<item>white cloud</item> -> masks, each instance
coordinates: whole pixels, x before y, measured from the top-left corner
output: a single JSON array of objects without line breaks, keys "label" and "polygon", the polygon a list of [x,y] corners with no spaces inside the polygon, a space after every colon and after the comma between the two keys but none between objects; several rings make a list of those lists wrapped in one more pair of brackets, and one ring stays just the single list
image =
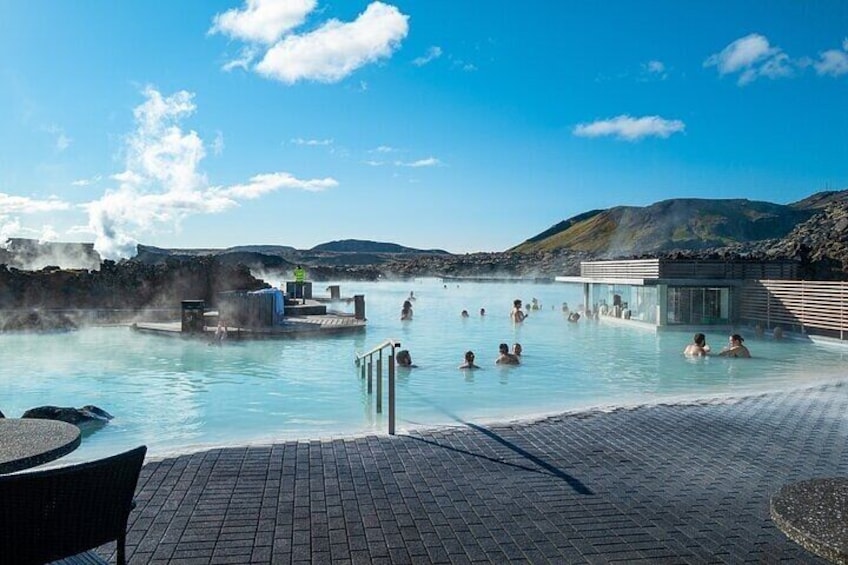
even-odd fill
[{"label": "white cloud", "polygon": [[219,33],[249,42],[257,42],[267,44],[275,43],[285,34],[303,23],[307,15],[315,9],[318,0],[246,0],[244,7],[240,9],[233,9],[214,16],[213,25],[208,33]]},{"label": "white cloud", "polygon": [[292,138],[290,141],[292,144],[306,146],[328,146],[333,144],[333,139],[312,139],[296,138]]},{"label": "white cloud", "polygon": [[278,173],[255,175],[248,184],[235,185],[220,189],[214,189],[214,193],[225,198],[234,198],[253,199],[268,193],[287,188],[299,189],[312,192],[318,192],[338,186],[338,182],[331,178],[304,180],[298,179],[288,173],[282,172]]},{"label": "white cloud", "polygon": [[22,225],[19,216],[23,215],[54,212],[68,210],[72,208],[70,204],[52,196],[44,201],[27,197],[10,195],[5,193],[0,193],[0,248],[6,248],[9,238],[18,236],[27,231]]},{"label": "white cloud", "polygon": [[442,51],[441,47],[437,46],[431,46],[427,51],[425,55],[415,58],[412,62],[413,65],[419,66],[423,66],[438,58],[442,56]]},{"label": "white cloud", "polygon": [[385,163],[381,161],[373,160],[367,160],[362,162],[364,163],[364,164],[375,167],[384,165]]},{"label": "white cloud", "polygon": [[89,216],[88,225],[95,238],[94,248],[106,259],[131,258],[136,252],[137,236],[161,230],[178,230],[182,221],[190,215],[219,213],[238,205],[238,199],[255,198],[281,188],[291,188],[313,191],[337,185],[334,179],[299,180],[288,173],[272,173],[253,176],[249,183],[225,188],[209,186],[206,175],[201,172],[199,166],[206,153],[202,141],[196,132],[182,130],[180,122],[196,111],[192,94],[183,90],[166,98],[149,86],[144,91],[146,100],[134,110],[137,129],[126,138],[126,170],[112,176],[119,187],[108,190],[98,199],[83,205]]},{"label": "white cloud", "polygon": [[222,155],[225,147],[223,132],[217,130],[215,137],[212,143],[212,149],[214,155],[218,156]]},{"label": "white cloud", "polygon": [[256,57],[263,51],[252,45],[244,47],[240,50],[238,56],[234,59],[227,61],[221,68],[226,72],[232,71],[233,69],[240,68],[244,70],[248,70]]},{"label": "white cloud", "polygon": [[3,193],[0,193],[0,216],[5,216],[9,214],[31,214],[67,210],[72,207],[69,203],[62,201],[55,197],[51,197],[45,200],[39,200],[21,196],[16,196]]},{"label": "white cloud", "polygon": [[372,152],[381,153],[389,153],[397,151],[398,150],[390,146],[382,145],[370,151]]},{"label": "white cloud", "polygon": [[330,83],[339,81],[366,64],[390,57],[408,33],[408,18],[395,7],[379,2],[372,2],[354,22],[344,23],[332,18],[314,31],[301,35],[289,35],[270,48],[254,69],[262,75],[290,84],[303,80],[310,80]]},{"label": "white cloud", "polygon": [[753,33],[734,41],[718,53],[712,55],[703,62],[704,67],[716,66],[720,75],[739,73],[738,83],[740,86],[750,83],[760,76],[775,78],[790,76],[792,72],[792,67],[789,58],[780,48],[771,46],[767,38],[759,34]]},{"label": "white cloud", "polygon": [[71,145],[72,139],[67,136],[62,132],[57,138],[56,143],[56,149],[61,152],[67,149]]},{"label": "white cloud", "polygon": [[837,49],[828,50],[820,54],[820,58],[814,65],[816,72],[821,75],[839,76],[848,73],[848,37],[843,42],[841,51]]},{"label": "white cloud", "polygon": [[649,116],[634,118],[627,115],[621,115],[611,119],[596,121],[591,123],[579,124],[573,130],[574,135],[582,137],[595,137],[612,136],[629,141],[635,141],[645,137],[653,136],[663,138],[667,138],[671,135],[685,130],[685,124],[679,120],[669,120],[656,116]]},{"label": "white cloud", "polygon": [[705,66],[717,66],[720,73],[725,74],[736,72],[750,67],[756,63],[768,57],[774,52],[774,48],[770,47],[768,40],[764,36],[757,34],[752,34],[736,40],[723,49],[720,53],[711,55],[705,62]]},{"label": "white cloud", "polygon": [[55,135],[54,146],[57,151],[62,152],[66,150],[71,144],[73,140],[67,135],[61,127],[55,125],[51,125],[41,128],[46,132],[54,136]]},{"label": "white cloud", "polygon": [[38,244],[43,244],[49,242],[58,241],[58,235],[53,226],[49,225],[43,225],[41,233],[38,239]]},{"label": "white cloud", "polygon": [[0,248],[7,249],[10,242],[10,238],[14,237],[23,230],[20,221],[16,218],[7,218],[0,214]]},{"label": "white cloud", "polygon": [[667,79],[669,75],[669,71],[666,65],[662,61],[656,60],[651,60],[642,65],[642,70],[641,74],[636,80],[649,81],[658,80],[662,81]]},{"label": "white cloud", "polygon": [[441,164],[437,158],[431,157],[426,158],[410,162],[405,162],[397,161],[395,164],[398,166],[410,167],[415,168],[436,166]]},{"label": "white cloud", "polygon": [[645,67],[648,73],[655,74],[663,74],[665,71],[665,66],[663,62],[656,60],[652,60],[646,63]]},{"label": "white cloud", "polygon": [[466,72],[472,72],[477,70],[477,66],[472,63],[456,58],[451,57],[451,67],[459,69]]},{"label": "white cloud", "polygon": [[102,175],[96,175],[88,179],[80,179],[72,181],[71,184],[72,186],[79,187],[89,186],[102,180]]}]

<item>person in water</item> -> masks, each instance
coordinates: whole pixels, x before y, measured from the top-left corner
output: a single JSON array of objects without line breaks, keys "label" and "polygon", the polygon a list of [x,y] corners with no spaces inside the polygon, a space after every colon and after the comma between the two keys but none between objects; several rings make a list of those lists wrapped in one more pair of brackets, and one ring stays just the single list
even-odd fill
[{"label": "person in water", "polygon": [[720,356],[727,357],[750,358],[751,355],[747,347],[743,345],[744,339],[738,334],[732,334],[729,339],[729,346],[722,350],[719,354]]},{"label": "person in water", "polygon": [[512,353],[515,357],[520,358],[520,357],[522,353],[523,349],[520,343],[514,343]]},{"label": "person in water", "polygon": [[408,350],[404,350],[397,351],[395,358],[396,364],[400,367],[409,368],[413,368],[418,367],[412,363],[411,355]]},{"label": "person in water", "polygon": [[485,316],[485,308],[481,308],[480,311],[480,317]]},{"label": "person in water", "polygon": [[481,368],[474,363],[475,357],[474,352],[469,350],[465,353],[464,358],[464,363],[457,368],[461,369],[477,369]]},{"label": "person in water", "polygon": [[701,333],[696,333],[693,339],[693,343],[688,344],[684,350],[684,355],[691,356],[706,356],[710,350],[710,346],[706,344],[705,334]]},{"label": "person in water", "polygon": [[405,300],[403,304],[400,319],[403,320],[412,320],[413,316],[413,311],[411,302],[409,300]]},{"label": "person in water", "polygon": [[505,343],[501,343],[499,346],[499,355],[495,364],[516,365],[520,364],[520,359],[515,355],[509,352],[509,346]]},{"label": "person in water", "polygon": [[218,324],[216,328],[214,336],[215,341],[219,346],[227,337],[227,329],[226,325],[224,321],[219,319]]},{"label": "person in water", "polygon": [[522,309],[522,301],[519,299],[515,299],[513,303],[513,309],[510,315],[513,322],[518,323],[523,322],[527,316]]},{"label": "person in water", "polygon": [[462,310],[461,315],[462,318],[468,318],[469,316],[469,314],[467,310]]},{"label": "person in water", "polygon": [[576,323],[578,322],[580,318],[580,314],[576,312],[571,312],[568,316],[567,320],[572,323]]}]

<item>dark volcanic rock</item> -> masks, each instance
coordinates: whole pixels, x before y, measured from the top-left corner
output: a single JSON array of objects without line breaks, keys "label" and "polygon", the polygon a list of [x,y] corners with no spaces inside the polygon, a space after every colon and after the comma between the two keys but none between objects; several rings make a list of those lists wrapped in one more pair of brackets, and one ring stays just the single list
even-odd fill
[{"label": "dark volcanic rock", "polygon": [[78,326],[70,317],[63,313],[37,310],[27,312],[14,312],[4,317],[0,314],[0,332],[12,332],[21,331],[38,332],[69,331],[76,330]]},{"label": "dark volcanic rock", "polygon": [[51,309],[116,309],[139,310],[147,308],[178,308],[183,299],[202,299],[213,305],[219,292],[230,290],[255,290],[266,288],[267,284],[253,277],[245,265],[225,265],[212,256],[193,257],[169,258],[162,264],[150,265],[131,260],[119,262],[104,261],[99,271],[77,270],[60,270],[48,267],[39,271],[23,271],[0,264],[0,309],[26,309],[30,308]]},{"label": "dark volcanic rock", "polygon": [[23,413],[22,418],[46,419],[63,421],[74,425],[89,424],[105,424],[114,417],[104,410],[94,405],[87,405],[80,408],[49,406],[43,406],[30,409]]},{"label": "dark volcanic rock", "polygon": [[555,276],[579,275],[579,261],[592,259],[592,254],[574,252],[566,250],[527,253],[513,252],[476,253],[460,255],[436,256],[420,256],[413,259],[392,261],[383,266],[388,277],[409,278],[421,276],[438,276],[488,278],[503,278],[522,277],[551,278]]}]

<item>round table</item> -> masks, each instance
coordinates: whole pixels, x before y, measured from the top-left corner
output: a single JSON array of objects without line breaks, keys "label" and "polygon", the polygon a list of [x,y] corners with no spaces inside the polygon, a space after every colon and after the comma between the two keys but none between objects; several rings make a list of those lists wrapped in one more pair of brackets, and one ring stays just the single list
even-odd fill
[{"label": "round table", "polygon": [[55,460],[69,453],[78,447],[81,441],[80,430],[77,426],[60,421],[41,419],[0,418],[0,474],[15,472]]},{"label": "round table", "polygon": [[806,480],[784,486],[770,500],[770,511],[773,521],[788,537],[808,550],[834,563],[848,563],[848,478],[841,477]]}]

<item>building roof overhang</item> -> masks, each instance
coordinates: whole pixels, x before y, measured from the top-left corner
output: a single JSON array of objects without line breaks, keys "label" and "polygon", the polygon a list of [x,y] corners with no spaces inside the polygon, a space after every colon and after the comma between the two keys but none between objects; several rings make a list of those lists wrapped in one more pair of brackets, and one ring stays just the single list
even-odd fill
[{"label": "building roof overhang", "polygon": [[706,287],[719,287],[740,286],[745,282],[741,279],[685,279],[681,278],[665,279],[627,278],[601,277],[557,276],[554,281],[559,282],[577,284],[584,284],[588,283],[597,284],[644,286],[656,286],[660,285],[671,286]]}]

